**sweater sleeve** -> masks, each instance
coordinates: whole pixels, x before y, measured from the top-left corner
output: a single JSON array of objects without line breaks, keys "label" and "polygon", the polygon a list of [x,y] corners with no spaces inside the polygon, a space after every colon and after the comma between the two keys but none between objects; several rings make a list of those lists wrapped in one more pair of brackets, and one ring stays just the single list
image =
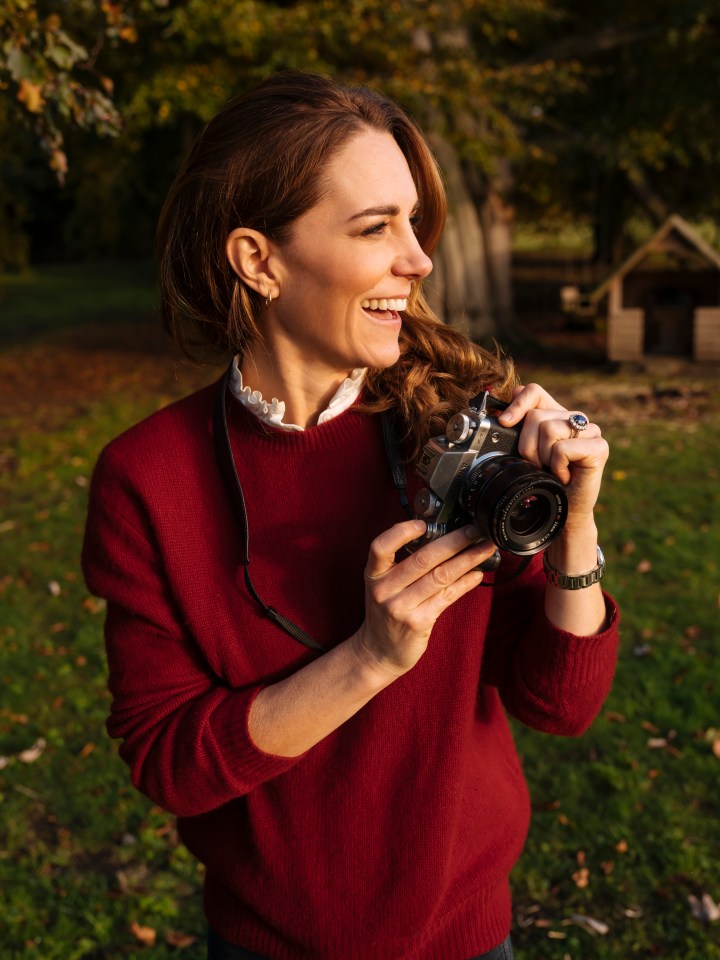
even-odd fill
[{"label": "sweater sleeve", "polygon": [[101,456],[93,476],[83,551],[83,570],[90,591],[108,600],[105,634],[112,705],[107,727],[111,737],[123,739],[120,754],[130,767],[133,784],[166,810],[182,817],[204,813],[246,793],[292,766],[298,759],[270,756],[256,747],[250,737],[247,724],[251,703],[261,687],[251,682],[233,690],[216,675],[185,625],[174,601],[144,506],[107,449]]},{"label": "sweater sleeve", "polygon": [[568,736],[578,736],[589,727],[597,715],[611,687],[617,657],[619,613],[613,599],[605,594],[606,626],[602,633],[590,636],[576,636],[558,628],[549,621],[544,610],[545,579],[539,554],[519,579],[505,586],[493,587],[492,608],[483,662],[483,680],[498,688],[503,704],[510,714],[531,728],[545,732]]}]

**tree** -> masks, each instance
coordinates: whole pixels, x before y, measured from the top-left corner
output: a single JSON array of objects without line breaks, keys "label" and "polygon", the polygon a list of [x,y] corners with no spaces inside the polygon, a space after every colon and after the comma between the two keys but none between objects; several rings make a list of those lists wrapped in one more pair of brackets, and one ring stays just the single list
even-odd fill
[{"label": "tree", "polygon": [[529,217],[547,214],[593,222],[597,260],[616,262],[627,250],[626,224],[638,212],[657,225],[673,210],[690,218],[720,215],[720,141],[714,120],[714,106],[720,93],[717,53],[720,36],[720,9],[706,0],[688,0],[680,5],[671,0],[644,0],[628,5],[615,0],[591,7],[576,0],[563,0],[556,5],[564,23],[562,40],[547,38],[526,62],[549,58],[578,66],[579,88],[561,92],[543,105],[543,126],[532,135],[539,155],[527,157],[520,169],[520,200]]},{"label": "tree", "polygon": [[[707,0],[639,0],[630,6],[617,0],[589,7],[581,0],[208,0],[65,1],[62,24],[43,0],[5,0],[22,19],[0,19],[0,81],[12,95],[0,110],[0,133],[19,139],[12,111],[32,121],[17,148],[30,156],[33,129],[48,149],[57,174],[70,156],[62,243],[69,253],[143,254],[151,245],[151,224],[178,161],[199,128],[227,98],[266,74],[288,67],[321,71],[378,88],[403,103],[429,132],[448,180],[450,216],[430,287],[437,309],[478,338],[513,334],[510,277],[511,232],[516,208],[526,217],[594,222],[599,256],[615,254],[629,216],[640,208],[657,217],[671,207],[688,215],[720,208],[719,160],[711,106],[720,92],[714,52],[719,30],[714,5]],[[34,201],[31,188],[15,190],[15,225]],[[113,140],[88,138],[87,131],[116,135]]]}]

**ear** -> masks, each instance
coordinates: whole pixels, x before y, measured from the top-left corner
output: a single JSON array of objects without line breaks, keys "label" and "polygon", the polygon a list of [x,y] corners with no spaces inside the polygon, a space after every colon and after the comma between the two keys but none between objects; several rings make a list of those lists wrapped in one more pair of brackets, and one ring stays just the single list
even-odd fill
[{"label": "ear", "polygon": [[251,288],[264,297],[270,295],[277,296],[278,284],[271,262],[273,250],[271,243],[263,233],[249,228],[238,227],[230,233],[226,242],[226,256],[234,272]]}]

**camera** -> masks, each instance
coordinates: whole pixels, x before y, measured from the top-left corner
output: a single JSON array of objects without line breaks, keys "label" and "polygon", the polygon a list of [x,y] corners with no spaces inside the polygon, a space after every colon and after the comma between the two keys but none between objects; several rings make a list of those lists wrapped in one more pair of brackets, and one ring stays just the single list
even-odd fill
[{"label": "camera", "polygon": [[[448,422],[445,436],[431,437],[414,469],[426,485],[415,496],[414,509],[417,517],[426,521],[427,529],[423,536],[408,546],[411,552],[461,526],[474,523],[499,549],[521,557],[528,557],[543,550],[561,533],[567,517],[568,505],[567,495],[561,483],[547,471],[536,467],[520,457],[518,451],[520,426],[505,428],[489,412],[500,412],[509,405],[485,392],[474,398],[468,407],[452,416]],[[501,557],[497,553],[483,569],[496,569]]]}]

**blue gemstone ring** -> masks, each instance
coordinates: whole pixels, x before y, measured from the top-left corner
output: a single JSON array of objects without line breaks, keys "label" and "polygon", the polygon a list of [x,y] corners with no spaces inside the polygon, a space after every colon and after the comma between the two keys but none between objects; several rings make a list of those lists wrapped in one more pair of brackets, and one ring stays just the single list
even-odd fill
[{"label": "blue gemstone ring", "polygon": [[587,429],[589,424],[589,420],[583,413],[574,413],[569,415],[568,420],[572,431],[571,434],[571,439],[576,438],[579,434]]}]

